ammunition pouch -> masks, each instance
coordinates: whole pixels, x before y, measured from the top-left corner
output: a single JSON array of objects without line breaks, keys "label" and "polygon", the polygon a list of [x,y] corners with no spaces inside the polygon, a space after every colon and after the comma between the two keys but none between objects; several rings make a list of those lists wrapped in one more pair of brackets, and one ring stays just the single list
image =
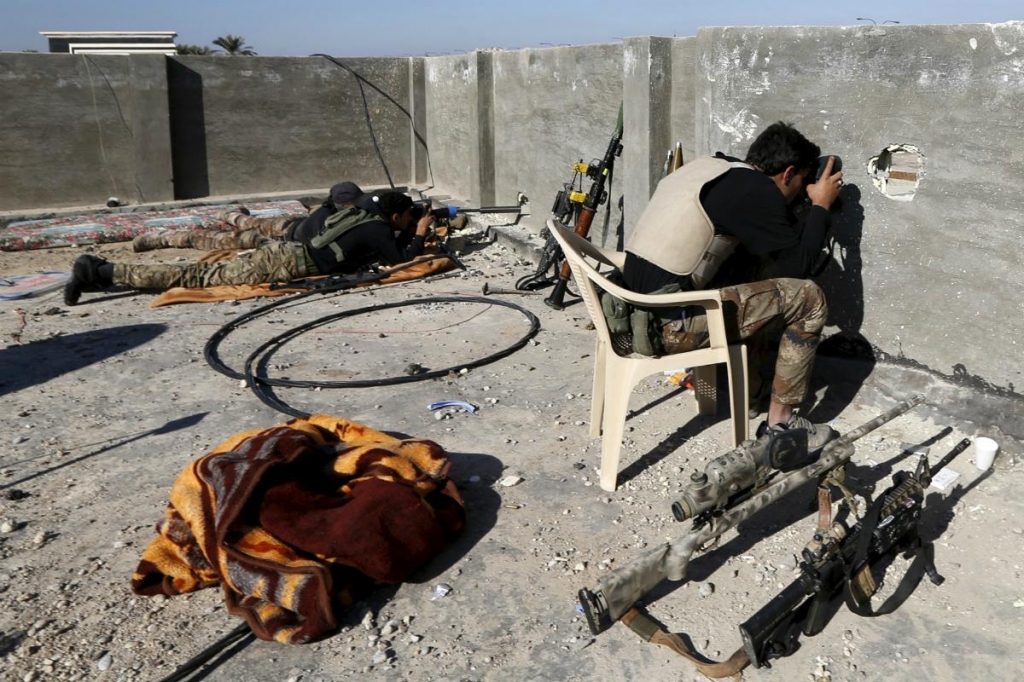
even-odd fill
[{"label": "ammunition pouch", "polygon": [[[662,340],[662,329],[665,324],[677,318],[679,311],[675,308],[648,308],[632,306],[622,299],[603,290],[600,295],[602,309],[616,352],[623,354],[634,352],[650,357],[655,357],[665,354],[664,346]],[[673,282],[651,293],[655,295],[679,292],[682,288]],[[618,270],[607,277],[612,282],[622,285],[622,276]]]}]

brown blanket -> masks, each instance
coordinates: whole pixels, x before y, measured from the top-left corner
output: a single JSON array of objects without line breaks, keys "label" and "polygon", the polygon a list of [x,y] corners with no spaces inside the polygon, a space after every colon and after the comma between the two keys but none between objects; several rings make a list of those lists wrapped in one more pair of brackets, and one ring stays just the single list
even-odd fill
[{"label": "brown blanket", "polygon": [[237,434],[190,464],[174,482],[165,516],[157,525],[158,536],[145,551],[133,577],[132,590],[141,595],[175,595],[222,583],[229,613],[244,617],[257,637],[284,643],[304,643],[337,628],[336,612],[354,603],[360,592],[376,583],[401,583],[431,559],[464,525],[463,501],[447,475],[449,464],[445,451],[431,440],[399,440],[351,421],[316,414],[270,428]]},{"label": "brown blanket", "polygon": [[[273,297],[305,291],[303,288],[283,288],[271,289],[271,284],[258,284],[256,285],[228,285],[194,289],[179,287],[168,289],[156,298],[151,304],[151,309],[180,303],[207,302],[215,302],[227,300],[242,300],[261,297]],[[369,286],[394,283],[422,278],[445,271],[453,267],[452,261],[445,258],[426,260],[430,255],[419,257],[412,262],[423,261],[397,271],[381,280],[366,283],[359,286]],[[235,258],[239,252],[233,249],[207,252],[199,261],[214,263]]]}]

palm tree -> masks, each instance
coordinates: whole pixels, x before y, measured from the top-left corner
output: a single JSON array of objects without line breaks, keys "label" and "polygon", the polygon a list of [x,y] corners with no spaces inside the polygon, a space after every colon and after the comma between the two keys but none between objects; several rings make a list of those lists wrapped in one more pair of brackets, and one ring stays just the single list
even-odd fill
[{"label": "palm tree", "polygon": [[210,47],[204,46],[186,44],[176,45],[177,54],[182,55],[211,55],[215,53]]},{"label": "palm tree", "polygon": [[256,52],[246,45],[244,37],[229,34],[224,36],[219,37],[212,41],[213,45],[221,48],[227,55],[257,56]]}]

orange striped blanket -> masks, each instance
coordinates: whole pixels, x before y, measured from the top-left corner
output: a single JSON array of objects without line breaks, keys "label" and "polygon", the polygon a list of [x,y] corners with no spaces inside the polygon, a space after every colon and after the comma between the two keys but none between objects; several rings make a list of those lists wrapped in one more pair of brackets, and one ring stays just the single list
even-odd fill
[{"label": "orange striped blanket", "polygon": [[462,500],[448,475],[449,461],[441,446],[429,440],[400,440],[351,421],[324,415],[317,415],[235,435],[186,467],[172,485],[169,505],[157,528],[158,535],[145,550],[132,581],[132,590],[141,595],[175,595],[222,583],[229,613],[244,617],[258,638],[286,643],[305,643],[337,628],[336,613],[351,605],[363,591],[375,584],[403,582],[434,556],[464,527],[465,515]]}]

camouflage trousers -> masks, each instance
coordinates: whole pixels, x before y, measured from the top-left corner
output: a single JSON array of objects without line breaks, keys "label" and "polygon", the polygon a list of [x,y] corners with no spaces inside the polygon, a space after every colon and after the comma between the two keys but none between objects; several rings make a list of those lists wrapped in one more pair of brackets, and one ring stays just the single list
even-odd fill
[{"label": "camouflage trousers", "polygon": [[269,241],[283,240],[288,227],[298,219],[294,217],[256,217],[237,212],[232,212],[226,215],[226,222],[235,229],[229,230],[209,228],[146,234],[136,238],[133,243],[137,252],[161,248],[188,248],[204,250],[239,249],[253,249]]},{"label": "camouflage trousers", "polygon": [[[792,279],[773,279],[720,289],[727,336],[730,343],[753,341],[775,329],[782,329],[772,386],[772,398],[782,405],[799,405],[808,394],[815,353],[827,316],[827,305],[821,288],[810,280]],[[708,342],[706,316],[701,308],[684,308],[682,317],[663,326],[662,339],[667,353],[678,353],[706,346]]]},{"label": "camouflage trousers", "polygon": [[269,242],[249,252],[241,254],[233,260],[213,263],[169,264],[114,264],[112,280],[114,284],[143,289],[166,289],[174,287],[201,288],[224,285],[255,284],[290,281],[317,274],[317,270],[302,244],[295,242]]}]

